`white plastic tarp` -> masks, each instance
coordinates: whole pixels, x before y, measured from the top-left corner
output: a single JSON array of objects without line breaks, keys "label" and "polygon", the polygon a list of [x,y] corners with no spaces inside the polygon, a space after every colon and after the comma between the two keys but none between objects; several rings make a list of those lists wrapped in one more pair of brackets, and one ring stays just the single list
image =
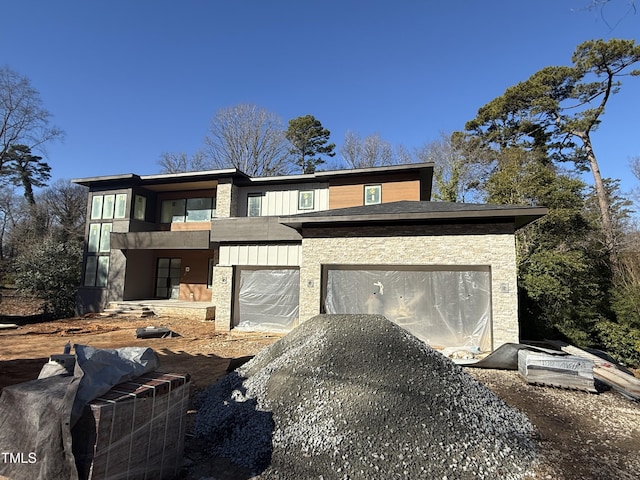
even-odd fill
[{"label": "white plastic tarp", "polygon": [[288,332],[297,324],[299,312],[299,269],[240,269],[239,288],[236,317],[234,323],[236,329],[255,331]]},{"label": "white plastic tarp", "polygon": [[358,313],[381,314],[410,332],[417,337],[437,348],[466,346],[481,351],[491,351],[490,292],[490,271],[412,270],[361,270],[332,268],[327,271],[327,285],[325,301],[325,313],[353,314]]}]

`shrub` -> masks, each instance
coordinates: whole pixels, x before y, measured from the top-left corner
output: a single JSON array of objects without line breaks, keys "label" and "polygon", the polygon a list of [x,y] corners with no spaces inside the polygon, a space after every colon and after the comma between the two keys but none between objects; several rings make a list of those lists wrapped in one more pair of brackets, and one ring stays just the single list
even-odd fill
[{"label": "shrub", "polygon": [[17,259],[15,279],[17,288],[23,293],[39,297],[45,302],[44,307],[45,314],[54,318],[61,318],[72,316],[75,311],[76,296],[81,274],[82,252],[81,246],[75,242],[62,243],[49,238],[37,245],[27,254],[23,254]]},{"label": "shrub", "polygon": [[609,321],[603,321],[596,324],[595,327],[602,347],[616,360],[628,366],[637,368],[640,367],[640,329],[627,325],[620,324]]}]

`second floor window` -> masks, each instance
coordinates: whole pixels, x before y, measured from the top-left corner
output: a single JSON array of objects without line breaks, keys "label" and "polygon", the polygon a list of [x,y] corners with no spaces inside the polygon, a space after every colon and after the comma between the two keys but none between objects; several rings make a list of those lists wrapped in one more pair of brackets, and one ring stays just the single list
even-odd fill
[{"label": "second floor window", "polygon": [[260,216],[262,208],[262,193],[252,193],[248,194],[247,203],[247,216],[251,217]]},{"label": "second floor window", "polygon": [[186,222],[203,222],[211,220],[215,215],[215,199],[208,197],[200,198],[176,199],[162,201],[161,210],[161,223]]},{"label": "second floor window", "polygon": [[107,195],[94,195],[92,198],[92,204],[90,217],[92,220],[107,219],[118,219],[125,218],[126,214],[126,208],[127,194],[109,194]]},{"label": "second floor window", "polygon": [[144,221],[146,217],[146,197],[141,195],[135,195],[134,212],[134,219]]},{"label": "second floor window", "polygon": [[366,205],[381,204],[381,185],[364,185],[364,204]]}]

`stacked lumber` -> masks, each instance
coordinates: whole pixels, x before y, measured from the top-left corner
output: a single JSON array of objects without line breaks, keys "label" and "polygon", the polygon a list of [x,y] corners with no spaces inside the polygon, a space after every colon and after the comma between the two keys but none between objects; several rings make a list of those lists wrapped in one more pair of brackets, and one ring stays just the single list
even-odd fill
[{"label": "stacked lumber", "polygon": [[128,382],[117,385],[104,395],[90,402],[84,409],[82,416],[72,430],[74,454],[80,479],[92,480],[121,478],[134,479],[152,478],[161,480],[175,478],[182,466],[182,460],[189,393],[189,375],[152,372]]},{"label": "stacked lumber", "polygon": [[580,390],[596,393],[593,372],[594,363],[590,360],[571,355],[555,355],[543,352],[520,349],[518,353],[518,369],[520,374],[528,383]]},{"label": "stacked lumber", "polygon": [[625,396],[633,400],[640,400],[640,379],[622,370],[612,363],[602,358],[571,345],[563,344],[561,347],[562,351],[582,358],[588,359],[594,363],[593,373],[595,378],[610,386]]}]

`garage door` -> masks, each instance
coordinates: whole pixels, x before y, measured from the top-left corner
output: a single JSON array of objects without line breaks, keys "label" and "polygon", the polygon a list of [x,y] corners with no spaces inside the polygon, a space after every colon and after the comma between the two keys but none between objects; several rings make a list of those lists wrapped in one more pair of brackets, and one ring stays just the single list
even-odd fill
[{"label": "garage door", "polygon": [[262,269],[238,267],[236,277],[234,311],[234,328],[245,330],[283,332],[289,331],[297,324],[299,308],[299,269],[295,268]]},{"label": "garage door", "polygon": [[324,270],[325,291],[324,306],[326,313],[364,313],[381,314],[406,329],[419,338],[437,348],[456,347],[469,347],[487,351],[491,350],[491,311],[490,272],[488,267],[454,269],[427,267],[378,267],[330,266]]}]

